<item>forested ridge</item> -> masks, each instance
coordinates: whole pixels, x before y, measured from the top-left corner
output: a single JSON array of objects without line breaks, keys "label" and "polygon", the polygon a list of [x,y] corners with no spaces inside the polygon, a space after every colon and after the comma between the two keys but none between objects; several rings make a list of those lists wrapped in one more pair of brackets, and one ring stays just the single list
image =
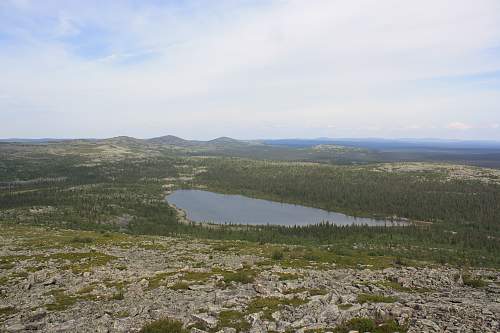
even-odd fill
[{"label": "forested ridge", "polygon": [[[355,258],[388,256],[401,262],[405,260],[418,260],[451,264],[500,267],[499,251],[500,191],[498,184],[472,180],[449,179],[443,174],[435,172],[384,172],[370,166],[336,166],[324,164],[263,161],[234,158],[185,158],[165,155],[92,162],[80,155],[61,156],[39,154],[18,156],[3,155],[0,161],[0,223],[41,225],[74,229],[115,230],[133,234],[171,235],[217,239],[245,240],[253,242],[295,244],[313,247],[327,246],[338,254],[344,254]],[[165,202],[163,186],[167,179],[184,178],[189,180],[178,183],[177,187],[205,186],[214,191],[240,194],[292,203],[297,203],[360,216],[394,216],[429,222],[406,227],[337,226],[324,224],[301,227],[261,226],[220,226],[209,228],[197,225],[179,223],[175,210]]]},{"label": "forested ridge", "polygon": [[289,164],[285,166],[277,163],[231,159],[211,159],[204,161],[207,171],[198,177],[199,182],[221,192],[242,193],[252,196],[269,198],[278,201],[304,204],[332,211],[341,211],[352,215],[385,217],[394,216],[423,221],[443,221],[457,223],[476,223],[487,229],[498,229],[500,218],[500,186],[477,181],[463,180],[447,180],[444,175],[416,173],[393,173],[376,171],[367,167],[337,166],[314,164]]}]

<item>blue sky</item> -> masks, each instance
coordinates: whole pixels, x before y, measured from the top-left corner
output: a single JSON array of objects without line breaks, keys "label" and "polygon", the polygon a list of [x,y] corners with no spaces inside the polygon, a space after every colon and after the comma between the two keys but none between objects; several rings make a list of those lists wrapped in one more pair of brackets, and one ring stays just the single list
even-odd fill
[{"label": "blue sky", "polygon": [[397,0],[227,1],[58,1],[2,0],[0,7],[0,137],[107,137],[119,135],[150,137],[167,134],[199,139],[230,136],[242,139],[292,137],[422,137],[500,140],[500,0],[427,0],[407,2]]}]

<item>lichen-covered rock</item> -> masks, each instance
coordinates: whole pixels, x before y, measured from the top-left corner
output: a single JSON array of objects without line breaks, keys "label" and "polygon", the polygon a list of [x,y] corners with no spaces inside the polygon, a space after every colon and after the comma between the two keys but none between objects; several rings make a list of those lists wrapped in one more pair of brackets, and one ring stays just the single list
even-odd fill
[{"label": "lichen-covered rock", "polygon": [[245,332],[328,330],[356,318],[371,318],[378,322],[393,320],[402,325],[408,325],[408,332],[467,332],[471,331],[500,332],[500,273],[494,270],[469,270],[471,276],[482,278],[484,285],[477,287],[467,285],[458,269],[447,267],[395,267],[383,269],[365,269],[339,268],[333,265],[319,268],[313,266],[282,267],[279,262],[272,262],[258,251],[216,250],[221,243],[190,239],[148,236],[137,238],[129,238],[121,243],[97,243],[90,246],[49,246],[29,248],[19,246],[26,238],[3,238],[0,247],[0,259],[13,258],[0,272],[0,331],[13,332],[33,331],[46,332],[138,332],[145,324],[164,318],[180,320],[192,332],[217,331],[222,333]]}]

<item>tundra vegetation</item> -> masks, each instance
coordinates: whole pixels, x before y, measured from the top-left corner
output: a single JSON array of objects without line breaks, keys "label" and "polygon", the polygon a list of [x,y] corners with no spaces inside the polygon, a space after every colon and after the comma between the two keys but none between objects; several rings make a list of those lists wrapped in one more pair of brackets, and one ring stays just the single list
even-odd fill
[{"label": "tundra vegetation", "polygon": [[[93,323],[103,327],[151,332],[170,330],[182,332],[194,328],[214,332],[230,327],[243,332],[256,327],[271,331],[299,330],[342,332],[352,330],[376,332],[415,331],[455,326],[459,328],[457,315],[447,317],[433,308],[419,309],[420,302],[455,304],[459,294],[472,290],[484,299],[475,305],[488,309],[482,317],[468,311],[462,324],[493,331],[498,328],[497,314],[490,303],[491,290],[498,290],[498,269],[500,265],[500,173],[494,169],[443,163],[358,161],[349,165],[349,157],[367,153],[358,149],[303,148],[292,154],[293,148],[275,149],[279,158],[269,159],[260,144],[240,144],[232,141],[206,146],[181,146],[123,138],[99,141],[70,141],[36,144],[0,143],[0,221],[2,246],[0,253],[0,326],[7,329],[36,327],[48,331],[67,326],[69,330],[81,328],[73,313],[83,309],[82,320],[112,304],[116,309]],[[167,192],[181,188],[199,188],[321,208],[358,216],[410,221],[410,226],[337,226],[326,223],[300,227],[270,226],[210,226],[184,221],[177,210],[164,201]],[[315,326],[305,317],[311,312],[323,314]],[[155,295],[165,303],[181,302],[174,308],[162,308],[155,300]],[[140,310],[131,300],[143,297]],[[208,309],[202,306],[204,298],[212,300]],[[38,304],[29,304],[32,295],[39,297]],[[185,313],[199,313],[188,319]],[[449,293],[442,297],[432,293]]]}]

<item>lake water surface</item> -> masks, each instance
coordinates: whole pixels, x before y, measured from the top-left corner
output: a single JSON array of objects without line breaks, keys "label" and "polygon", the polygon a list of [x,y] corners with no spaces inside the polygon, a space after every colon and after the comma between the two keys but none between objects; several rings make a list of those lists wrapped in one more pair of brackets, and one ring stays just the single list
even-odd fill
[{"label": "lake water surface", "polygon": [[364,225],[392,225],[392,221],[378,220],[367,218],[358,218],[334,212],[330,212],[320,209],[259,199],[251,198],[239,195],[229,195],[200,190],[176,190],[166,197],[167,202],[185,211],[189,220],[197,222],[207,222],[221,224],[229,223],[236,224],[263,225],[269,224],[274,225],[301,225],[316,224],[325,221],[339,225],[363,224]]}]

